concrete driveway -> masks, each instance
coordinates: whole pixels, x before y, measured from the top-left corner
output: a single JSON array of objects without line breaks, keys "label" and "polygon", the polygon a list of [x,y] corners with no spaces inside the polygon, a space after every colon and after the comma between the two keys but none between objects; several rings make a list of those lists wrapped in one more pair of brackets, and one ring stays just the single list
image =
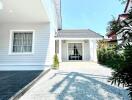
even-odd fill
[{"label": "concrete driveway", "polygon": [[58,70],[52,70],[38,81],[37,83],[20,98],[20,100],[129,100],[128,97],[128,91],[127,91],[120,87],[109,85],[111,84],[107,82],[108,78],[111,74],[111,70],[100,65],[92,62],[65,62],[60,64],[60,69]]}]

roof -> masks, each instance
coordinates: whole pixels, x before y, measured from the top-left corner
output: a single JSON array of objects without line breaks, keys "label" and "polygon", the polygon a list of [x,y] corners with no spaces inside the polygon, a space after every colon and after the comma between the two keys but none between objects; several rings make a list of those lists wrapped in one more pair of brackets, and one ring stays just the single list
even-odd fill
[{"label": "roof", "polygon": [[116,35],[116,32],[110,32],[105,35],[109,37],[108,38],[113,36]]},{"label": "roof", "polygon": [[91,30],[87,29],[77,29],[73,30],[74,29],[70,30],[62,30],[58,31],[58,35],[57,33],[55,37],[62,38],[103,38],[103,36]]},{"label": "roof", "polygon": [[117,21],[121,21],[127,18],[128,18],[128,13],[123,13],[125,14],[119,14]]}]

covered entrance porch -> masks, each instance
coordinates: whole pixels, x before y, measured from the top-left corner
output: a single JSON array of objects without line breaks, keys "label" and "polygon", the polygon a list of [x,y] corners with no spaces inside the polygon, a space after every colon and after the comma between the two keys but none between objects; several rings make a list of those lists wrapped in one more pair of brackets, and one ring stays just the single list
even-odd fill
[{"label": "covered entrance porch", "polygon": [[97,33],[91,30],[87,29],[86,30],[82,29],[84,30],[61,30],[56,34],[55,39],[55,53],[57,53],[59,58],[60,63],[61,62],[78,61],[95,61],[96,63],[97,59],[97,41],[103,39],[103,37]]},{"label": "covered entrance porch", "polygon": [[76,61],[97,61],[97,50],[96,52],[97,45],[96,40],[84,39],[56,39],[55,42],[55,51],[58,55],[60,63],[61,62]]}]

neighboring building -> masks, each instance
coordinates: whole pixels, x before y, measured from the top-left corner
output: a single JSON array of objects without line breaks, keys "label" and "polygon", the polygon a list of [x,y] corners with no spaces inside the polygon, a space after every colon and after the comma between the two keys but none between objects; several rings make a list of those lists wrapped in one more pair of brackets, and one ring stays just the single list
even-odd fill
[{"label": "neighboring building", "polygon": [[110,32],[112,33],[107,33],[107,37],[108,37],[110,41],[114,41],[117,40],[117,36],[115,32]]},{"label": "neighboring building", "polygon": [[[118,22],[122,23],[123,25],[124,23],[121,22],[127,19],[125,18],[128,18],[128,13],[132,7],[132,0],[127,0],[126,6],[124,12],[124,13],[119,15],[117,21],[118,19]],[[108,38],[112,41],[115,41],[119,43],[117,44],[121,44],[122,42],[122,34],[119,34],[115,32],[112,32],[107,34]]]},{"label": "neighboring building", "polygon": [[[52,65],[53,61],[53,57],[56,51],[58,53],[60,62],[63,61],[80,60],[87,61],[91,60],[93,61],[97,61],[96,51],[97,45],[96,46],[96,41],[102,39],[102,36],[90,30],[61,30],[62,28],[61,21],[61,17],[60,0],[4,0],[0,1],[0,36],[0,70],[38,70],[43,69],[47,66],[48,67]],[[55,46],[56,46],[56,50],[55,51]]]},{"label": "neighboring building", "polygon": [[99,49],[106,48],[104,49],[112,48],[116,48],[117,44],[117,41],[112,41],[108,39],[102,39],[104,40],[99,40],[98,43],[98,49]]},{"label": "neighboring building", "polygon": [[[132,8],[132,0],[127,0],[126,6],[124,12],[124,13],[119,15],[118,20],[120,22],[123,27],[118,33],[117,35],[118,43],[119,44],[126,44],[124,43],[126,42],[122,41],[122,37],[125,32],[127,31],[131,31],[132,25],[132,20],[126,19],[128,18],[128,14],[129,12]],[[125,27],[126,27],[128,28],[124,30]],[[126,25],[127,22],[127,27]]]},{"label": "neighboring building", "polygon": [[105,39],[100,42],[101,44],[102,42],[102,46],[103,44],[105,48],[115,48],[117,45],[117,36],[115,32],[113,32],[105,34],[107,35],[108,39]]}]

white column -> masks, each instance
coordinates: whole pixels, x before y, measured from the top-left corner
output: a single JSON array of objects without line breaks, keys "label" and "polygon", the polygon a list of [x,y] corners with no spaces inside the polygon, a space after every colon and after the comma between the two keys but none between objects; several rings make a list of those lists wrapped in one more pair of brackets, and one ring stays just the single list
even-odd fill
[{"label": "white column", "polygon": [[62,40],[59,40],[59,62],[62,62]]},{"label": "white column", "polygon": [[93,61],[93,41],[91,40],[89,40],[90,53],[90,61]]},{"label": "white column", "polygon": [[94,50],[93,59],[96,63],[97,61],[97,41],[95,39],[93,44]]},{"label": "white column", "polygon": [[89,41],[90,47],[90,60],[93,61],[97,62],[97,44],[96,40],[89,40],[90,42]]}]

